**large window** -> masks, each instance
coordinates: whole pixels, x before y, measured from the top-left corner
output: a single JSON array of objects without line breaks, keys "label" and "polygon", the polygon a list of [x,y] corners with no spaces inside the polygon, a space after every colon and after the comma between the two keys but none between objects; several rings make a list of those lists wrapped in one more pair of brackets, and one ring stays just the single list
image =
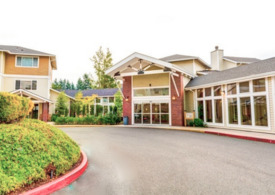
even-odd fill
[{"label": "large window", "polygon": [[237,98],[228,98],[228,114],[229,124],[238,124],[238,110],[237,105],[238,107]]},{"label": "large window", "polygon": [[168,96],[169,94],[169,88],[148,88],[144,89],[134,89],[134,95],[135,97],[142,96]]},{"label": "large window", "polygon": [[244,97],[240,98],[241,115],[241,124],[244,125],[250,125],[252,124],[251,117],[251,101],[250,97]]},{"label": "large window", "polygon": [[203,98],[203,89],[198,89],[197,92],[197,97],[199,98]]},{"label": "large window", "polygon": [[222,107],[222,100],[220,99],[216,99],[215,101],[214,99],[215,113],[215,122],[218,123],[223,123]]},{"label": "large window", "polygon": [[205,94],[206,98],[207,96],[211,96],[211,90],[212,92],[211,88],[212,87],[208,88],[205,88]]},{"label": "large window", "polygon": [[266,96],[254,96],[254,105],[255,121],[255,125],[260,126],[268,126],[267,113],[268,115],[267,111]]},{"label": "large window", "polygon": [[247,81],[248,82],[243,82],[239,84],[240,92],[241,93],[248,93],[249,91],[249,82]]},{"label": "large window", "polygon": [[227,93],[228,95],[232,95],[236,94],[237,91],[236,86],[237,86],[236,83],[232,83],[234,84],[228,84],[227,87]]},{"label": "large window", "polygon": [[206,102],[206,122],[213,122],[212,117],[212,100],[208,100],[204,101]]},{"label": "large window", "polygon": [[21,57],[19,55],[16,59],[16,66],[25,67],[38,67],[38,57]]},{"label": "large window", "polygon": [[265,79],[256,79],[258,80],[253,80],[253,92],[261,92],[265,91]]},{"label": "large window", "polygon": [[16,80],[15,87],[16,91],[17,89],[32,90],[36,90],[37,88],[37,81],[35,80],[30,81],[28,80],[29,81],[25,80]]},{"label": "large window", "polygon": [[197,107],[198,111],[197,109],[198,113],[198,118],[201,118],[199,119],[204,120],[204,112],[203,101],[198,101],[198,105],[197,103],[198,109]]}]

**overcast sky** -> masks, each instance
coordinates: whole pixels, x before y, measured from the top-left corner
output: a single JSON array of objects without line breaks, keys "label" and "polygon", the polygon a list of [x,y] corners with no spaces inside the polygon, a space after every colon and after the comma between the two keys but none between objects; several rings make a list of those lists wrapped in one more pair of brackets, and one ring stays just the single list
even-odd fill
[{"label": "overcast sky", "polygon": [[263,59],[275,56],[275,0],[268,1],[264,0],[255,1],[251,0],[188,0],[169,0],[165,1],[157,0],[138,0],[134,1],[128,0],[86,0],[71,1],[53,0],[17,0],[0,0],[1,15],[0,24],[0,44],[16,45],[51,53],[57,56],[58,69],[54,74],[54,78],[65,78],[75,82],[81,76],[85,73],[94,73],[93,65],[89,58],[93,56],[100,46],[110,49],[113,55],[113,63],[117,62],[134,52],[138,52],[158,58],[174,54],[193,55],[198,56],[210,63],[210,52],[217,45],[224,50],[224,54],[232,56],[253,57]]}]

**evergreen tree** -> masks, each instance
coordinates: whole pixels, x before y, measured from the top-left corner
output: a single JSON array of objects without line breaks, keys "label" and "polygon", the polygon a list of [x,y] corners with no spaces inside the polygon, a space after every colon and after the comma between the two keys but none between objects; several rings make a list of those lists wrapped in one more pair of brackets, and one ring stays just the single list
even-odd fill
[{"label": "evergreen tree", "polygon": [[83,90],[84,86],[83,88],[83,82],[81,78],[79,78],[77,82],[77,87],[76,85],[77,90]]},{"label": "evergreen tree", "polygon": [[77,89],[76,88],[73,82],[72,81],[71,88],[73,90]]},{"label": "evergreen tree", "polygon": [[101,46],[98,51],[96,53],[91,60],[93,61],[97,77],[96,87],[100,89],[107,88],[112,88],[116,87],[115,79],[105,74],[105,71],[112,66],[112,55],[109,49],[107,49],[106,55],[103,51]]},{"label": "evergreen tree", "polygon": [[59,90],[61,89],[61,85],[60,87],[58,80],[56,78],[52,84],[52,89]]},{"label": "evergreen tree", "polygon": [[83,88],[84,90],[87,89],[92,89],[93,87],[93,81],[90,76],[90,74],[89,76],[86,72],[83,76],[83,82],[82,80],[83,84]]},{"label": "evergreen tree", "polygon": [[71,85],[69,80],[66,80],[66,88],[64,89],[71,89]]},{"label": "evergreen tree", "polygon": [[58,95],[56,107],[56,112],[58,116],[63,116],[61,115],[67,116],[68,112],[68,97],[64,94],[66,93],[62,92]]}]

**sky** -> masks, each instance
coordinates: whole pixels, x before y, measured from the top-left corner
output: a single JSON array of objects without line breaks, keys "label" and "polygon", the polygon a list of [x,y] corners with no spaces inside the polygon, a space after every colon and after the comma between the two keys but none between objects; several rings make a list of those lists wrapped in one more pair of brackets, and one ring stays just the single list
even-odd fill
[{"label": "sky", "polygon": [[210,64],[210,53],[217,44],[224,51],[224,55],[246,57],[253,57],[264,59],[275,56],[275,27],[274,23],[275,15],[275,0],[269,0],[190,0],[114,0],[80,0],[76,1],[66,0],[0,0],[0,45],[16,45],[38,50],[56,55],[58,70],[54,71],[54,78],[68,79],[74,82],[85,73],[94,74],[93,64],[90,59],[101,46],[105,49],[109,48],[112,53],[114,64],[134,52],[139,52],[154,57],[159,58],[174,54],[178,54],[198,56]]}]

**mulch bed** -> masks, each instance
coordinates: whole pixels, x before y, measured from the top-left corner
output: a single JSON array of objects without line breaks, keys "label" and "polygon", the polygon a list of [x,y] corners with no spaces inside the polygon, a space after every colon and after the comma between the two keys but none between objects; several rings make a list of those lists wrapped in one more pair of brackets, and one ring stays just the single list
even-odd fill
[{"label": "mulch bed", "polygon": [[54,175],[55,176],[51,179],[49,174],[47,174],[47,179],[45,180],[36,181],[31,184],[27,184],[22,187],[19,189],[15,191],[13,191],[7,194],[10,195],[17,195],[21,193],[25,192],[38,187],[44,184],[48,183],[57,179],[63,176],[64,175],[65,175],[77,167],[81,164],[83,157],[81,152],[81,154],[79,159],[72,167],[72,168],[65,173],[58,176],[58,177]]}]

